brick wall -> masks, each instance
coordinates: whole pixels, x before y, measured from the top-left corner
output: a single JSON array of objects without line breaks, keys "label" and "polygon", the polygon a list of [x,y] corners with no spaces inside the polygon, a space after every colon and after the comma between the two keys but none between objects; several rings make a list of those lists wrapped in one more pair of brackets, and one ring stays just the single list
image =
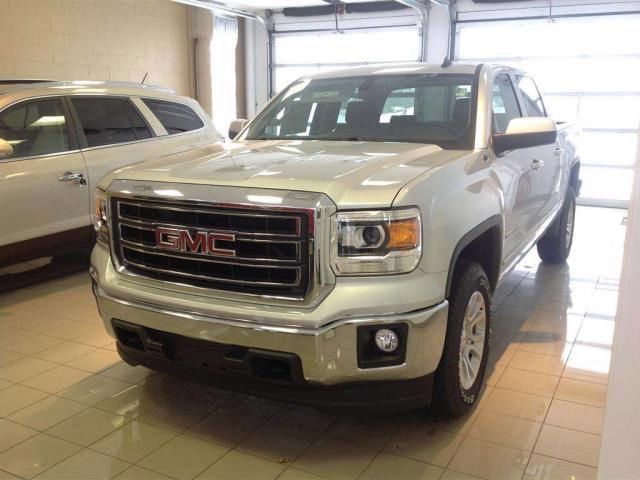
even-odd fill
[{"label": "brick wall", "polygon": [[82,79],[99,80],[139,81],[149,72],[146,82],[174,88],[180,94],[187,95],[191,94],[190,67],[189,12],[188,7],[168,0],[0,0],[0,78],[37,78],[78,80]]}]

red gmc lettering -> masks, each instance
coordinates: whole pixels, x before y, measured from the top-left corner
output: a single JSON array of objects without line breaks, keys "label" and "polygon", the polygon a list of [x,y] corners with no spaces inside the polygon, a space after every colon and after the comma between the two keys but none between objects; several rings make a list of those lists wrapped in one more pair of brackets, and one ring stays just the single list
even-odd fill
[{"label": "red gmc lettering", "polygon": [[158,227],[155,233],[156,245],[159,249],[195,253],[199,253],[220,256],[235,256],[237,251],[230,249],[218,248],[215,242],[220,241],[235,242],[235,234],[197,231],[194,236],[187,230]]}]

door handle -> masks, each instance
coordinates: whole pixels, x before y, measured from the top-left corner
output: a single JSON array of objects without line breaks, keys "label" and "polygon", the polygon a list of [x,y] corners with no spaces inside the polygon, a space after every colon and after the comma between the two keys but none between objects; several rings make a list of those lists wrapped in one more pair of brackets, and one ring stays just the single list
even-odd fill
[{"label": "door handle", "polygon": [[66,172],[58,178],[58,181],[63,182],[70,183],[83,186],[87,184],[83,174],[81,173]]},{"label": "door handle", "polygon": [[557,147],[554,151],[554,155],[557,156],[561,156],[561,155],[563,151],[560,147]]},{"label": "door handle", "polygon": [[530,167],[532,170],[536,170],[536,171],[541,168],[544,167],[544,161],[536,159],[534,159],[531,164]]}]

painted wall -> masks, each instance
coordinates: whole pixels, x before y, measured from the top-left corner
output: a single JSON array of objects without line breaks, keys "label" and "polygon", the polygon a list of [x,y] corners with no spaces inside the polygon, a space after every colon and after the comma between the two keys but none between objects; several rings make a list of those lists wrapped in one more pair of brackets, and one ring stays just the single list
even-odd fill
[{"label": "painted wall", "polygon": [[76,80],[85,79],[94,80],[141,81],[147,71],[148,75],[146,82],[174,88],[180,94],[189,95],[191,91],[189,73],[189,7],[167,0],[0,0],[0,78],[38,78]]},{"label": "painted wall", "polygon": [[638,273],[640,269],[640,137],[635,161],[633,191],[629,208],[623,265],[620,284],[620,289],[611,363],[598,475],[601,480],[638,478],[637,456],[640,451],[640,416],[638,412],[638,398],[640,398],[640,376],[637,371],[640,360],[640,350],[637,345],[640,338],[640,323],[638,313],[640,309],[640,277]]}]

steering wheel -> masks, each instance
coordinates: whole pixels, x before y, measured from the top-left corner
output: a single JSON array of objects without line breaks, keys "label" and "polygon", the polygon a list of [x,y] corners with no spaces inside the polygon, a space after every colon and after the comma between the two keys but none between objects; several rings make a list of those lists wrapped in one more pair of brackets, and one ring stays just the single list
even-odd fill
[{"label": "steering wheel", "polygon": [[459,132],[454,129],[450,124],[444,122],[440,122],[434,121],[432,122],[425,122],[425,127],[433,127],[438,128],[446,132],[454,138],[458,136]]}]

